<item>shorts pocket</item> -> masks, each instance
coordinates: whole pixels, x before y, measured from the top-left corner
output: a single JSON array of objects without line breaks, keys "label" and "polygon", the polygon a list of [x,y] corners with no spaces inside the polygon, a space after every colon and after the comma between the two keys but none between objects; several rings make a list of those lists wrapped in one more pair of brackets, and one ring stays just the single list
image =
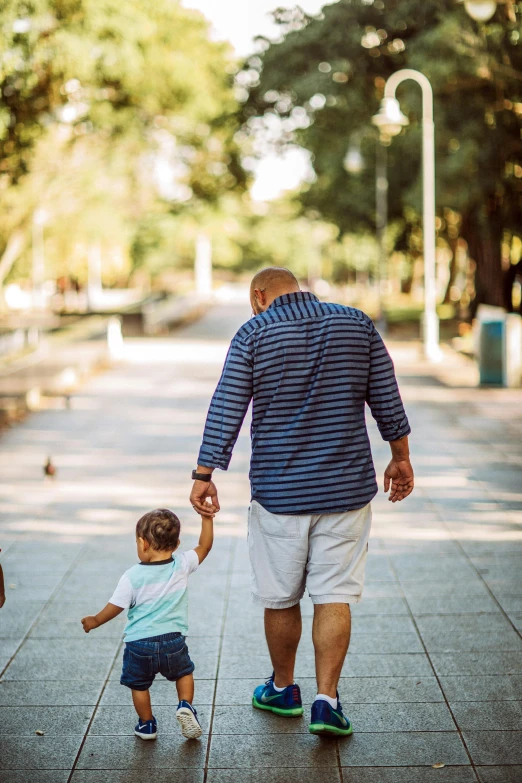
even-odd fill
[{"label": "shorts pocket", "polygon": [[124,650],[123,663],[122,679],[129,683],[143,684],[150,683],[154,678],[154,667],[153,656],[139,654],[127,645]]},{"label": "shorts pocket", "polygon": [[190,658],[187,646],[185,643],[182,648],[174,652],[166,653],[164,657],[166,665],[165,670],[160,672],[168,679],[174,680],[191,673],[194,669],[194,665]]},{"label": "shorts pocket", "polygon": [[283,515],[273,514],[265,509],[257,503],[253,503],[251,508],[250,517],[250,521],[258,523],[260,532],[265,536],[278,539],[296,539],[300,538],[300,533],[299,518],[294,515]]},{"label": "shorts pocket", "polygon": [[359,510],[337,515],[333,514],[324,517],[319,521],[321,534],[346,541],[357,542],[363,533],[367,524],[370,511],[368,506],[358,509]]}]

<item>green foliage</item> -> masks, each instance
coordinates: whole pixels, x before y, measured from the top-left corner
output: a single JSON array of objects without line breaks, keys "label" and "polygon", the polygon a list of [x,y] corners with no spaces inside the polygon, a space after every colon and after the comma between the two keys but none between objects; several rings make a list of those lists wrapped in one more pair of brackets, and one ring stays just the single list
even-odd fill
[{"label": "green foliage", "polygon": [[160,221],[163,233],[173,229],[179,216],[200,210],[202,204],[217,204],[226,192],[244,190],[245,178],[234,137],[237,125],[233,78],[236,65],[226,44],[210,42],[208,24],[200,14],[183,8],[178,0],[126,0],[4,0],[0,12],[0,28],[3,38],[0,59],[0,257],[12,231],[22,229],[29,245],[33,209],[44,208],[47,214],[46,235],[62,269],[90,243],[119,244],[126,256],[133,246],[133,263],[147,263],[147,252],[156,252],[154,243],[143,239],[144,226]]},{"label": "green foliage", "polygon": [[[444,209],[459,212],[461,231],[478,266],[483,298],[497,304],[501,294],[500,239],[504,230],[520,234],[522,223],[522,4],[500,6],[491,24],[479,28],[453,0],[344,0],[325,7],[317,18],[308,17],[299,9],[276,12],[275,17],[281,27],[282,41],[266,45],[265,51],[245,65],[251,84],[249,97],[242,110],[245,128],[259,132],[260,118],[280,118],[283,142],[296,141],[312,152],[316,179],[301,196],[302,209],[317,209],[325,219],[334,221],[343,232],[374,230],[375,141],[372,135],[371,116],[377,111],[387,77],[405,66],[425,72],[434,87],[437,154],[437,203],[441,221],[441,232],[445,232]],[[409,82],[399,88],[400,103],[411,124],[389,147],[389,202],[391,219],[407,220],[407,212],[421,213],[421,166],[420,97],[418,87]],[[359,174],[348,174],[343,167],[343,159],[353,134],[362,134],[362,151],[367,167]]]}]

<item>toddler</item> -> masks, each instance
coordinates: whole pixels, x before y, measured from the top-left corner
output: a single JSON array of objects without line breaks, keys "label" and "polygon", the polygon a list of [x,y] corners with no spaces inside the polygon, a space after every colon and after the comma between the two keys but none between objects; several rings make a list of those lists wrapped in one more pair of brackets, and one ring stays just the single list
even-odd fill
[{"label": "toddler", "polygon": [[137,552],[140,562],[129,569],[123,574],[109,603],[97,615],[84,617],[81,621],[86,633],[118,616],[124,609],[128,609],[121,683],[131,689],[133,701],[138,717],[135,734],[146,741],[157,737],[157,723],[152,713],[149,689],[157,673],[175,682],[179,701],[176,716],[185,737],[194,739],[201,736],[202,730],[192,703],[194,695],[193,665],[184,639],[188,629],[188,603],[187,588],[188,578],[208,555],[213,543],[213,519],[203,515],[199,544],[192,550],[175,554],[179,546],[180,524],[178,517],[168,509],[157,509],[141,516],[136,527]]}]

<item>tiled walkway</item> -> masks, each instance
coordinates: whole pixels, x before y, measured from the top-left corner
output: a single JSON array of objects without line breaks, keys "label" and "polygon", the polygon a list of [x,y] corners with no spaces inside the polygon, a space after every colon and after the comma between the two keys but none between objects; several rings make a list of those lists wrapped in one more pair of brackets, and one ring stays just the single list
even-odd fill
[{"label": "tiled walkway", "polygon": [[[312,783],[473,783],[513,783],[522,781],[522,391],[461,389],[432,378],[409,346],[393,346],[413,430],[412,447],[417,477],[417,490],[405,503],[391,507],[381,493],[374,503],[374,527],[363,603],[354,607],[353,636],[339,691],[356,731],[351,739],[330,742],[307,734],[307,717],[291,721],[251,710],[251,689],[271,673],[260,613],[249,601],[246,545],[248,430],[242,431],[230,471],[217,477],[223,510],[217,519],[215,549],[191,582],[189,647],[196,664],[196,703],[206,733],[199,743],[181,739],[174,717],[176,699],[173,686],[161,679],[151,689],[161,733],[156,743],[144,743],[132,735],[135,718],[128,690],[119,685],[122,618],[85,636],[79,618],[104,606],[121,572],[135,561],[132,526],[143,511],[163,504],[176,509],[184,521],[183,546],[193,545],[199,524],[186,500],[206,410],[226,349],[226,342],[248,310],[222,306],[172,340],[129,343],[127,363],[91,380],[73,399],[71,409],[41,412],[0,438],[0,543],[7,586],[7,603],[0,613],[0,780],[4,783],[171,783]],[[304,632],[296,672],[308,711],[314,692],[310,602],[303,600]],[[59,467],[56,482],[44,483],[40,469],[49,453]],[[388,452],[370,427],[380,477]],[[439,370],[450,384],[460,377],[449,361]]]}]

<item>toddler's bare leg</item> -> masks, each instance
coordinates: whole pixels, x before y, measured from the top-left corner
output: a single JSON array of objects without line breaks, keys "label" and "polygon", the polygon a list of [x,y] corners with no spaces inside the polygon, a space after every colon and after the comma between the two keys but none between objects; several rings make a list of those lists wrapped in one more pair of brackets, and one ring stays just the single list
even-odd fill
[{"label": "toddler's bare leg", "polygon": [[136,690],[132,690],[133,703],[139,718],[141,722],[152,720],[153,716],[152,713],[150,695],[149,690],[144,691]]},{"label": "toddler's bare leg", "polygon": [[189,702],[189,704],[192,704],[194,696],[194,679],[192,673],[182,677],[176,681],[176,687],[178,696],[178,700],[183,700]]}]

